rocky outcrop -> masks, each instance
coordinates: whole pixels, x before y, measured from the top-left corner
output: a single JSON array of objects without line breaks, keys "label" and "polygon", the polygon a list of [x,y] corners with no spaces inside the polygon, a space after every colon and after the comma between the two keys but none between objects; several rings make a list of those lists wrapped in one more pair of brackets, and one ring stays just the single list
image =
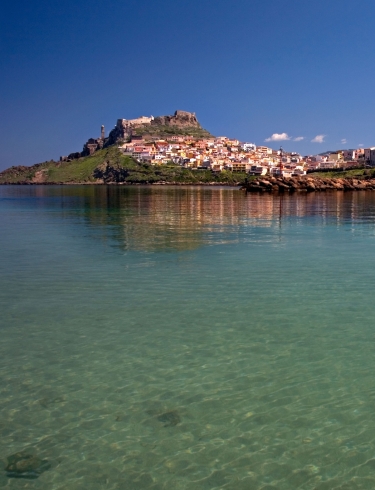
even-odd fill
[{"label": "rocky outcrop", "polygon": [[87,142],[84,144],[82,152],[75,152],[71,153],[67,156],[60,156],[60,162],[68,162],[82,157],[89,156],[93,154],[97,151],[103,148],[105,140],[102,138],[89,138]]},{"label": "rocky outcrop", "polygon": [[43,169],[43,170],[36,171],[31,181],[31,183],[36,184],[41,184],[45,183],[48,179],[48,171],[47,169]]},{"label": "rocky outcrop", "polygon": [[129,173],[126,169],[115,163],[107,162],[106,161],[94,168],[93,176],[104,183],[115,183],[124,182]]},{"label": "rocky outcrop", "polygon": [[116,125],[110,132],[108,138],[105,142],[104,146],[107,147],[115,144],[119,142],[126,142],[130,141],[133,131],[133,126],[128,120],[122,119],[118,119]]},{"label": "rocky outcrop", "polygon": [[361,178],[322,178],[304,176],[300,177],[281,178],[271,177],[262,177],[246,181],[242,188],[248,192],[277,192],[281,193],[288,192],[309,192],[332,191],[348,191],[371,190],[375,190],[375,179],[370,176],[364,176]]},{"label": "rocky outcrop", "polygon": [[182,127],[180,128],[187,127],[191,127],[202,128],[198,121],[196,117],[195,113],[186,112],[186,111],[177,110],[173,115],[162,116],[156,117],[151,121],[151,125],[156,126],[169,126]]},{"label": "rocky outcrop", "polygon": [[81,156],[88,156],[103,148],[104,143],[104,139],[102,138],[91,138],[84,144],[83,151],[81,152]]}]

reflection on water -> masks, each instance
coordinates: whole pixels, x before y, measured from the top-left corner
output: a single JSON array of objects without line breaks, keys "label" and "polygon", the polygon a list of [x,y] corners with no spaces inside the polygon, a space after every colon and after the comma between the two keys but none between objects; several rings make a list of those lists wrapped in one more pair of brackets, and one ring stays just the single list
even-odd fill
[{"label": "reflection on water", "polygon": [[303,225],[307,223],[306,218],[310,219],[311,224],[332,224],[342,225],[349,222],[353,224],[364,221],[373,222],[375,217],[375,194],[370,192],[305,194],[299,195],[246,195],[235,188],[161,187],[79,186],[36,186],[2,188],[3,202],[14,200],[17,205],[42,207],[46,206],[50,209],[57,209],[63,218],[80,219],[92,227],[101,227],[100,235],[102,239],[114,239],[123,250],[158,251],[171,251],[195,249],[205,244],[222,243],[224,232],[232,240],[246,239],[251,227],[280,227],[282,222],[291,218],[297,226],[299,218],[303,219]]},{"label": "reflection on water", "polygon": [[95,223],[99,223],[105,227],[116,227],[114,235],[125,249],[152,250],[185,250],[195,248],[203,244],[221,242],[223,238],[222,233],[230,230],[233,234],[232,239],[236,239],[244,226],[256,226],[269,227],[281,224],[283,218],[291,217],[296,218],[317,217],[325,222],[341,224],[348,221],[364,220],[372,220],[375,214],[375,196],[371,193],[308,194],[299,196],[247,195],[232,188],[166,187],[131,188],[107,187],[82,188],[86,220]]},{"label": "reflection on water", "polygon": [[375,444],[374,315],[372,292],[375,286],[374,227],[375,193],[368,192],[272,196],[247,195],[231,188],[71,186],[0,187],[0,299],[1,311],[0,374],[0,458],[5,465],[31,460],[34,479],[12,478],[0,471],[0,487],[12,489],[184,489],[374,489]]}]

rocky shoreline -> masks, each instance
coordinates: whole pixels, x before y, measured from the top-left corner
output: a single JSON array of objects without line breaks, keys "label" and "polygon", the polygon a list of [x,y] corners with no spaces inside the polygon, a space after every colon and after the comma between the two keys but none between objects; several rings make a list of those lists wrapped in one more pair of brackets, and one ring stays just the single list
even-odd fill
[{"label": "rocky shoreline", "polygon": [[375,179],[371,176],[364,176],[360,178],[321,178],[305,176],[299,177],[285,177],[281,178],[271,177],[258,178],[245,182],[241,189],[250,192],[276,192],[280,193],[307,192],[338,191],[348,191],[371,190],[375,190]]}]

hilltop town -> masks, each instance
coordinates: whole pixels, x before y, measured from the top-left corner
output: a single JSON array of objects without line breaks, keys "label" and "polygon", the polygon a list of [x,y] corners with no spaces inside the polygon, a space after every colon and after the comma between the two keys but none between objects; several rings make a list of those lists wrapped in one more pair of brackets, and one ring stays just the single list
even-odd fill
[{"label": "hilltop town", "polygon": [[100,138],[90,138],[85,144],[82,152],[73,153],[66,157],[61,157],[61,161],[68,161],[92,154],[101,149],[115,144],[123,154],[131,157],[140,162],[155,165],[173,164],[194,170],[205,169],[214,172],[230,171],[247,173],[251,175],[292,176],[301,176],[309,172],[360,167],[366,165],[375,165],[375,148],[363,148],[333,151],[322,154],[303,156],[296,152],[287,152],[248,142],[244,142],[224,136],[215,137],[201,127],[194,112],[176,111],[173,116],[148,117],[144,116],[131,120],[119,119],[115,127],[106,139],[103,125]]},{"label": "hilltop town", "polygon": [[223,136],[215,137],[202,127],[194,113],[178,110],[172,115],[155,117],[146,115],[135,119],[118,119],[114,128],[106,135],[104,126],[101,127],[100,136],[86,141],[81,152],[74,152],[60,158],[59,162],[51,161],[29,167],[22,166],[12,167],[0,173],[0,183],[156,183],[160,182],[199,183],[224,183],[233,184],[243,182],[247,177],[296,178],[317,172],[340,171],[370,166],[375,168],[375,147],[333,151],[315,155],[303,156],[296,152],[290,152]]}]

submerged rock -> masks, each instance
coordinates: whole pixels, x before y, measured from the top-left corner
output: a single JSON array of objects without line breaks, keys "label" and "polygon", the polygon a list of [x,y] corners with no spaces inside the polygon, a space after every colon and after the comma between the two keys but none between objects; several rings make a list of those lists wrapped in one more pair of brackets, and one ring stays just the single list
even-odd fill
[{"label": "submerged rock", "polygon": [[60,396],[54,397],[46,397],[42,399],[39,400],[40,405],[44,408],[50,408],[48,407],[52,404],[55,404],[62,403],[66,401],[66,399],[64,395]]},{"label": "submerged rock", "polygon": [[46,460],[42,460],[36,456],[23,451],[11,455],[7,459],[8,463],[5,469],[8,477],[19,478],[25,478],[34,479],[39,477],[41,473],[47,470],[51,467],[50,463]]},{"label": "submerged rock", "polygon": [[164,423],[164,427],[169,427],[174,426],[181,422],[181,419],[177,411],[170,411],[162,414],[157,417],[158,421]]}]

